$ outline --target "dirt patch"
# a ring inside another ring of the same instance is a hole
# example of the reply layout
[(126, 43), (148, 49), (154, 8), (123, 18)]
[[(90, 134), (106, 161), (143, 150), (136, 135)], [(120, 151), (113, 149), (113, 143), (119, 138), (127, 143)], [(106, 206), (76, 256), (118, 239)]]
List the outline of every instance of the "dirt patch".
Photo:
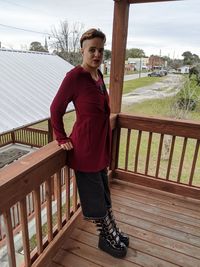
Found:
[(126, 105), (130, 105), (134, 103), (139, 103), (146, 100), (151, 99), (159, 99), (176, 95), (180, 90), (182, 86), (183, 82), (183, 77), (184, 76), (180, 75), (168, 74), (162, 81), (152, 84), (152, 85), (139, 88), (127, 94), (123, 95), (122, 100), (122, 104)]

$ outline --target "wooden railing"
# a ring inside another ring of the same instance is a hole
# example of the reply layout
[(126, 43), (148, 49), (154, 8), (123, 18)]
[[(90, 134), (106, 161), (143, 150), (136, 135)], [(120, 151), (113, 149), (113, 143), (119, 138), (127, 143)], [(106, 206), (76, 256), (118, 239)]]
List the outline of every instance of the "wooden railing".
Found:
[(12, 137), (13, 133), (14, 132), (9, 132), (7, 133), (1, 134), (0, 137), (0, 147), (2, 147), (9, 144), (13, 143), (13, 135)]
[(29, 145), (36, 147), (41, 147), (47, 144), (48, 144), (48, 132), (43, 130), (36, 129), (30, 128), (22, 128), (24, 129), (16, 130), (15, 133), (15, 142), (18, 143)]
[[(24, 259), (21, 266), (45, 266), (48, 260), (47, 253), (52, 253), (56, 243), (61, 241), (64, 233), (67, 234), (71, 228), (75, 226), (75, 222), (78, 218), (80, 214), (79, 203), (74, 175), (70, 178), (72, 173), (66, 165), (66, 153), (57, 146), (54, 141), (46, 146), (1, 170), (0, 175), (0, 215), (3, 215), (3, 222), (5, 230), (7, 249), (6, 253), (8, 254), (9, 266), (16, 267), (16, 252), (20, 249), (16, 247), (20, 244), (16, 239), (15, 232), (13, 228), (12, 212), (13, 206), (17, 205), (19, 209), (19, 226), (17, 236), (21, 235)], [(28, 220), (28, 215), (27, 204), (32, 194), (34, 203), (34, 212), (31, 220)], [(31, 231), (31, 222), (34, 222), (35, 228), (34, 235)], [(54, 189), (52, 178), (55, 182), (55, 192), (53, 195)], [(45, 191), (45, 196), (41, 193)], [(0, 249), (3, 249), (1, 244)], [(63, 184), (65, 188), (63, 189)]]
[(48, 131), (41, 130), (32, 128), (23, 128), (21, 129), (15, 130), (11, 132), (3, 134), (0, 137), (0, 147), (4, 146), (8, 144), (14, 143), (18, 143), (36, 147), (41, 147), (45, 145), (49, 142), (49, 135)]
[[(26, 266), (42, 267), (47, 265), (50, 257), (54, 254), (56, 249), (65, 237), (70, 233), (72, 228), (78, 223), (81, 212), (79, 207), (80, 205), (77, 193), (77, 189), (74, 176), (73, 171), (66, 166), (66, 153), (57, 146), (56, 142), (52, 142), (39, 150), (13, 163), (0, 171), (0, 233), (2, 241), (0, 241), (0, 258), (2, 253), (8, 254), (9, 266), (16, 267), (16, 251), (19, 251), (19, 240), (15, 237), (21, 235), (22, 242), (21, 247), (23, 258), (21, 266)], [(113, 130), (116, 126), (116, 119), (117, 115), (111, 115), (111, 127)], [(31, 224), (35, 224), (35, 230), (32, 234)], [(7, 244), (7, 250), (4, 245)]]
[(163, 119), (147, 117), (132, 116), (124, 114), (119, 114), (115, 131), (113, 137), (113, 145), (112, 162), (111, 167), (114, 172), (116, 178), (139, 184), (156, 188), (183, 195), (200, 199), (200, 155), (199, 151), (200, 139), (200, 123), (168, 119)]
[[(23, 251), (23, 259), (21, 265), (26, 267), (30, 266), (39, 267), (47, 265), (49, 259), (63, 240), (77, 224), (81, 213), (73, 171), (66, 166), (66, 153), (57, 146), (55, 141), (39, 150), (21, 159), (0, 171), (0, 215), (3, 219), (1, 222), (4, 238), (0, 243), (0, 251), (8, 254), (9, 266), (16, 267), (16, 251), (19, 252), (17, 236), (21, 235)], [(199, 165), (200, 161), (199, 148), (200, 132), (198, 123), (134, 116), (120, 114), (111, 116), (111, 127), (113, 131), (112, 154), (111, 168), (114, 178), (155, 188), (195, 198), (200, 199)], [(13, 216), (16, 211), (13, 207), (17, 207), (18, 216), (15, 222)], [(34, 233), (30, 226), (34, 221), (35, 229)], [(7, 249), (1, 250), (6, 241)]]

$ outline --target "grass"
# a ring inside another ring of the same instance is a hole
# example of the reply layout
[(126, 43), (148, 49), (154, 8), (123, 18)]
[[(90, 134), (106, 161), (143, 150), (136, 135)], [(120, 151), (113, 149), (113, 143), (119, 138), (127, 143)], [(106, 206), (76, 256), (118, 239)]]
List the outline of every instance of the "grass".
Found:
[[(172, 108), (180, 95), (184, 93), (180, 92), (180, 94), (175, 97), (171, 97), (160, 99), (149, 100), (139, 103), (133, 104), (129, 106), (122, 106), (122, 112), (138, 115), (145, 116), (155, 116), (173, 118), (175, 114)], [(186, 152), (181, 175), (181, 182), (187, 183), (190, 175), (191, 168), (194, 155), (194, 149), (196, 144), (196, 140), (192, 139), (188, 139)], [(174, 151), (170, 176), (170, 180), (176, 180), (178, 172), (181, 156), (183, 145), (183, 138), (177, 136)], [(160, 134), (153, 134), (154, 138), (152, 142), (152, 146), (150, 163), (149, 168), (149, 175), (154, 176), (156, 168), (159, 142), (160, 138)], [(148, 133), (143, 132), (142, 137), (140, 151), (139, 155), (138, 172), (144, 173), (145, 167), (147, 148), (148, 137)], [(125, 164), (126, 142), (127, 130), (123, 129), (121, 132), (121, 138), (119, 158), (119, 166), (123, 169)], [(137, 139), (137, 131), (133, 131), (131, 139), (131, 143), (130, 150), (129, 154), (131, 158), (128, 168), (133, 171), (134, 169), (133, 164), (135, 160), (135, 156)], [(200, 100), (197, 103), (196, 109), (188, 112), (186, 119), (195, 120), (199, 122), (200, 118)], [(168, 160), (161, 157), (161, 163), (160, 168), (159, 177), (165, 178), (168, 164)], [(193, 180), (195, 185), (200, 185), (200, 180), (198, 174), (200, 170), (200, 154), (197, 160), (196, 167)], [(200, 94), (200, 87), (195, 90), (198, 98)]]
[[(139, 115), (146, 116), (173, 117), (172, 109), (172, 105), (177, 98), (171, 97), (167, 97), (169, 98), (149, 100), (139, 103), (128, 106), (122, 106), (122, 112)], [(161, 80), (163, 78), (153, 77), (145, 77), (142, 78), (124, 82), (124, 89), (123, 93), (127, 93), (141, 87), (147, 86), (152, 84)], [(183, 181), (187, 181), (188, 177), (188, 170), (190, 170), (191, 164), (191, 159), (193, 159), (194, 149), (194, 141), (190, 140), (188, 143), (188, 147), (186, 153), (182, 177)], [(172, 172), (170, 175), (171, 179), (175, 179), (177, 173), (180, 160), (180, 151), (182, 151), (182, 145), (183, 141), (182, 138), (177, 138), (177, 143), (175, 149), (174, 157), (172, 167)], [(152, 145), (152, 155), (151, 159), (149, 172), (153, 175), (155, 174), (156, 164), (157, 164), (158, 144), (160, 136), (158, 134), (154, 134), (154, 138)], [(144, 165), (146, 157), (147, 141), (147, 133), (143, 133), (143, 139), (141, 143), (140, 153), (139, 158), (139, 169), (140, 171), (144, 170)], [(119, 165), (124, 166), (125, 157), (126, 137), (126, 131), (122, 131), (120, 150), (119, 159)], [(64, 119), (65, 129), (68, 135), (71, 131), (72, 127), (75, 120), (75, 112), (65, 114)], [(188, 119), (200, 121), (200, 103), (198, 103), (196, 109), (188, 113)], [(165, 178), (168, 161), (162, 159), (161, 162), (159, 177), (160, 176)], [(136, 142), (132, 139), (130, 153), (133, 162), (129, 164), (129, 168), (133, 169), (133, 165), (135, 152), (135, 148)], [(199, 179), (195, 174), (195, 183), (199, 183)], [(39, 127), (47, 127), (44, 122)], [(197, 166), (199, 166), (200, 162), (197, 162)]]
[[(189, 138), (187, 142), (187, 146), (184, 160), (182, 168), (181, 179), (180, 181), (183, 183), (188, 184), (190, 175), (193, 158), (196, 142), (196, 140)], [(177, 137), (176, 139), (172, 161), (170, 175), (169, 179), (172, 181), (176, 181), (178, 175), (184, 139), (183, 137)], [(149, 162), (148, 175), (152, 176), (154, 177), (156, 172), (158, 152), (159, 148), (160, 138), (160, 134), (153, 133), (151, 149), (150, 158)], [(149, 136), (148, 132), (142, 131), (141, 143), (138, 158), (138, 167), (137, 172), (145, 175), (146, 160), (148, 141)], [(136, 150), (138, 135), (138, 131), (132, 129), (130, 139), (131, 140), (129, 150), (128, 171), (134, 171), (136, 156)], [(125, 165), (126, 148), (127, 138), (127, 129), (122, 129), (120, 138), (119, 167), (120, 168), (124, 169)], [(162, 153), (161, 158), (159, 172), (159, 177), (165, 179), (167, 172), (169, 153), (166, 158), (166, 154)], [(193, 184), (200, 186), (199, 172), (200, 170), (200, 156), (198, 158), (195, 171), (193, 180)]]
[(166, 98), (164, 99), (147, 100), (140, 103), (136, 103), (128, 106), (129, 105), (123, 105), (122, 108), (122, 112), (133, 114), (137, 114), (147, 116), (157, 116), (159, 113), (159, 116), (168, 117), (170, 117), (170, 107), (172, 100), (172, 98)]
[[(153, 99), (144, 101), (140, 103), (135, 103), (131, 105), (122, 105), (122, 112), (146, 116), (161, 116), (167, 118), (173, 118), (175, 115), (173, 109), (174, 104), (177, 100), (179, 96), (179, 95), (183, 95), (181, 91), (180, 94), (174, 97), (170, 97), (161, 99)], [(200, 101), (197, 101), (197, 105), (195, 110), (191, 111), (188, 112), (186, 120), (187, 119), (193, 120), (195, 121), (199, 121), (200, 119)], [(196, 88), (197, 95), (196, 97), (200, 99), (200, 87)], [(153, 78), (155, 77), (151, 77), (149, 78)]]
[(140, 78), (128, 81), (125, 81), (123, 87), (123, 94), (126, 94), (132, 91), (133, 91), (138, 88), (154, 84), (156, 82), (158, 82), (162, 80), (164, 78), (156, 77), (144, 77)]

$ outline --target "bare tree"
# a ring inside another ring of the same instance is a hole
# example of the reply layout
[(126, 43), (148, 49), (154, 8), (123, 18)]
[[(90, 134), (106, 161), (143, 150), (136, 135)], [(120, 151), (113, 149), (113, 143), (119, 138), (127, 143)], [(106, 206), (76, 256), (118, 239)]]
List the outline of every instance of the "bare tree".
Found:
[(61, 21), (60, 24), (59, 29), (58, 29), (54, 26), (52, 30), (52, 35), (55, 40), (52, 44), (52, 46), (55, 50), (58, 55), (64, 59), (68, 61), (74, 65), (80, 63), (81, 57), (80, 53), (79, 40), (81, 35), (83, 31), (83, 24), (82, 24), (78, 22), (73, 23), (71, 27), (66, 19), (65, 21)]

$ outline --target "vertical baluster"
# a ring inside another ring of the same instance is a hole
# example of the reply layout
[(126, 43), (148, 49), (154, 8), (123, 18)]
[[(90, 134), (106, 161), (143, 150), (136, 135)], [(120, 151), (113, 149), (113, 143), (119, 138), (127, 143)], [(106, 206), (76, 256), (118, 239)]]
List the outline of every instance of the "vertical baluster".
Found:
[(131, 129), (128, 129), (127, 134), (127, 138), (126, 149), (125, 164), (125, 170), (129, 169), (128, 168), (128, 161), (129, 153), (130, 141)]
[(29, 145), (33, 144), (32, 133), (33, 133), (31, 129), (29, 132)]
[(40, 146), (41, 135), (39, 131), (38, 136), (37, 145)]
[(39, 187), (35, 190), (34, 191), (34, 201), (35, 211), (36, 227), (36, 231), (37, 247), (37, 251), (39, 255), (41, 254), (43, 250), (42, 239), (42, 231), (41, 214), (41, 204), (40, 191), (40, 187)]
[(159, 150), (158, 150), (157, 165), (156, 170), (155, 177), (158, 177), (159, 173), (160, 165), (161, 155), (163, 143), (164, 134), (161, 134), (160, 137)]
[(28, 194), (27, 198), (28, 196), (28, 209), (29, 215), (33, 213), (34, 211), (32, 206), (33, 198), (33, 193), (31, 192), (32, 193)]
[(66, 221), (68, 221), (70, 217), (70, 171), (68, 167), (66, 165), (64, 168), (65, 188), (66, 186)]
[(2, 229), (2, 217), (3, 215), (1, 213), (0, 218), (0, 241), (1, 241), (3, 237), (1, 236), (3, 236)]
[(20, 201), (20, 217), (22, 232), (23, 245), (24, 253), (25, 267), (29, 267), (31, 266), (30, 253), (29, 239), (28, 228), (27, 213), (26, 198), (22, 198), (24, 199)]
[(112, 133), (112, 144), (111, 161), (111, 167), (110, 165), (111, 170), (114, 170), (118, 168), (119, 157), (120, 141), (121, 132), (121, 128), (115, 128)]
[(200, 142), (200, 140), (197, 140), (196, 144), (195, 149), (193, 160), (191, 171), (189, 181), (189, 185), (192, 185), (193, 181), (193, 179), (195, 168), (198, 155), (199, 148)]
[(72, 200), (73, 198), (72, 203), (73, 211), (74, 213), (77, 209), (77, 187), (75, 175), (73, 174), (72, 178), (73, 188), (73, 195)]
[(6, 234), (6, 239), (8, 251), (8, 256), (9, 266), (12, 267), (16, 267), (15, 249), (14, 244), (13, 233), (12, 222), (11, 217), (10, 210), (7, 210), (3, 215), (4, 219)]
[(62, 173), (58, 172), (56, 174), (56, 189), (57, 205), (57, 209), (58, 229), (60, 231), (62, 227), (62, 206), (61, 191), (61, 174)]
[(52, 197), (51, 180), (53, 178), (49, 177), (45, 182), (45, 187), (47, 208), (47, 221), (48, 241), (51, 242), (53, 238), (53, 233), (52, 228), (53, 230), (52, 215)]
[(169, 178), (171, 167), (174, 150), (174, 148), (176, 137), (177, 136), (173, 136), (172, 138), (172, 142), (171, 145), (169, 158), (167, 170), (166, 176), (166, 180), (169, 180)]
[(19, 137), (20, 141), (24, 140), (25, 142), (26, 144), (27, 142), (27, 138), (28, 138), (26, 134), (25, 135), (25, 131), (27, 130), (23, 129), (19, 131)]
[(181, 176), (183, 167), (183, 165), (185, 154), (187, 143), (187, 139), (185, 136), (182, 150), (181, 158), (180, 161), (178, 174), (177, 178), (177, 182), (180, 183)]
[(17, 220), (17, 223), (19, 226), (20, 222), (20, 214), (19, 207), (19, 203), (16, 204)]
[(134, 172), (137, 172), (138, 165), (139, 153), (141, 140), (142, 132), (143, 131), (139, 130), (138, 135), (137, 143), (136, 152), (135, 161)]
[(11, 221), (13, 225), (13, 229), (14, 228), (17, 226), (16, 221), (15, 214), (15, 210), (16, 206), (12, 206), (14, 207), (11, 207), (10, 211), (11, 215)]
[(37, 139), (38, 133), (36, 131), (34, 137), (34, 142), (37, 147)]
[(40, 146), (44, 145), (42, 143), (42, 133), (40, 133), (39, 140), (39, 146)]
[(152, 140), (152, 136), (153, 136), (152, 132), (149, 132), (148, 144), (147, 151), (146, 159), (145, 170), (145, 175), (149, 174), (148, 173), (149, 163), (151, 148)]

